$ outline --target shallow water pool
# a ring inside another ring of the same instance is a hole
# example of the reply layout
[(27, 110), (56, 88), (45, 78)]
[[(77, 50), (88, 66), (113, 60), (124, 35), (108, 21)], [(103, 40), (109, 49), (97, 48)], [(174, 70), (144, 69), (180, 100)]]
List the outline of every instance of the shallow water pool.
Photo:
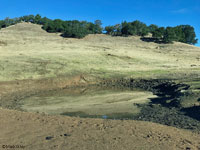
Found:
[(68, 89), (51, 91), (40, 94), (26, 98), (20, 101), (20, 105), (22, 110), (32, 112), (36, 112), (50, 114), (57, 114), (73, 116), (85, 117), (116, 118), (125, 118), (132, 115), (136, 114), (140, 112), (140, 108), (135, 104), (142, 104), (150, 102), (150, 98), (157, 97), (150, 92), (149, 92), (136, 89), (132, 90), (126, 89), (109, 89), (93, 87), (88, 88), (72, 88)]

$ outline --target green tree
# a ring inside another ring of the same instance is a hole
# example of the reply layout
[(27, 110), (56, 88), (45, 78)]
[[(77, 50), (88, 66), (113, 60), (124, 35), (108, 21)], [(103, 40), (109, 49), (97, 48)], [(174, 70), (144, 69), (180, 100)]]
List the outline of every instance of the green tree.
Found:
[(114, 33), (115, 27), (113, 26), (106, 26), (105, 28), (106, 34), (113, 35)]
[(34, 15), (28, 15), (26, 16), (20, 17), (20, 19), (21, 21), (34, 23), (35, 17)]
[(114, 35), (117, 36), (121, 36), (122, 34), (121, 30), (122, 26), (120, 24), (116, 24), (114, 27)]
[(198, 40), (197, 38), (196, 40), (196, 35), (193, 27), (189, 25), (184, 25), (180, 26), (182, 27), (185, 38), (184, 42), (190, 44), (196, 44)]
[(38, 13), (34, 18), (34, 23), (38, 24), (42, 24), (42, 18)]
[(163, 36), (165, 32), (165, 28), (163, 27), (159, 27), (161, 28), (158, 28), (153, 31), (152, 32), (152, 37), (155, 38), (159, 39), (163, 38)]
[(6, 24), (4, 20), (1, 20), (0, 23), (0, 28), (5, 28), (6, 26)]
[(176, 35), (176, 39), (174, 40), (181, 42), (189, 44), (196, 44), (198, 40), (196, 39), (196, 35), (193, 27), (189, 25), (181, 25), (174, 27), (174, 29)]
[[(144, 23), (137, 20), (132, 22), (127, 22), (125, 21), (120, 24), (117, 24), (113, 26), (106, 26), (105, 28), (106, 34), (109, 34), (115, 36), (124, 36), (133, 35), (144, 36), (148, 34), (148, 33), (152, 33), (152, 37), (158, 39), (158, 40), (162, 40), (167, 43), (172, 43), (172, 41), (177, 41), (186, 43), (191, 44), (196, 44), (198, 40), (197, 38), (196, 40), (196, 35), (193, 27), (189, 25), (181, 25), (174, 27), (167, 27), (166, 29), (163, 27), (158, 27), (157, 25), (151, 24), (151, 25), (147, 27), (145, 23)], [(58, 19), (52, 20), (46, 17), (42, 18), (38, 13), (36, 16), (32, 15), (23, 16), (19, 18), (15, 18), (11, 19), (7, 17), (3, 20), (0, 20), (0, 29), (3, 28), (13, 25), (22, 21), (34, 23), (43, 25), (42, 28), (48, 32), (61, 32), (64, 37), (68, 37), (81, 38), (87, 35), (88, 34), (98, 34), (102, 33), (102, 24), (101, 20), (97, 20), (93, 23), (91, 22), (74, 20), (72, 21), (64, 21), (60, 19)]]
[(155, 32), (158, 28), (158, 26), (154, 24), (151, 24), (148, 28), (150, 33), (154, 34), (152, 33)]
[(185, 34), (184, 34), (182, 26), (177, 26), (173, 28), (175, 29), (174, 30), (176, 35), (176, 41), (183, 42), (185, 42)]
[(97, 30), (96, 26), (94, 25), (96, 24), (94, 24), (90, 22), (90, 23), (87, 24), (87, 30), (88, 30), (90, 34), (96, 34), (97, 33), (96, 29)]
[(148, 26), (147, 28), (146, 24), (143, 23), (137, 20), (131, 23), (131, 27), (132, 25), (131, 30), (135, 30), (131, 32), (134, 34), (132, 35), (144, 36), (148, 34)]
[(121, 25), (122, 27), (121, 32), (123, 36), (134, 35), (135, 34), (134, 29), (132, 29), (131, 23), (129, 23), (125, 21), (124, 22), (123, 21)]
[(64, 30), (63, 22), (64, 23), (63, 21), (59, 19), (55, 19), (53, 22), (54, 30), (54, 32), (64, 32), (65, 28)]
[(89, 32), (87, 28), (86, 27), (86, 22), (80, 22), (76, 20), (72, 21), (65, 22), (65, 30), (63, 34), (61, 35), (64, 37), (80, 38), (82, 38), (86, 36), (88, 33), (89, 35)]
[(53, 21), (50, 21), (44, 25), (43, 26), (42, 28), (48, 32), (52, 33), (55, 32), (56, 32), (55, 27)]
[(43, 17), (41, 20), (41, 24), (44, 25), (44, 24), (48, 24), (48, 22), (52, 21), (46, 17)]
[(122, 35), (126, 35), (126, 36), (130, 35), (134, 35), (143, 36), (147, 35), (149, 31), (148, 26), (147, 28), (146, 24), (143, 23), (137, 20), (136, 21), (130, 22), (122, 22), (121, 27), (121, 31)]
[(101, 34), (103, 30), (102, 25), (102, 24), (101, 20), (96, 20), (94, 24), (95, 26), (95, 32), (93, 33), (97, 34)]
[(166, 43), (172, 43), (175, 39), (176, 41), (176, 36), (174, 28), (170, 27), (167, 27), (164, 34), (163, 41)]

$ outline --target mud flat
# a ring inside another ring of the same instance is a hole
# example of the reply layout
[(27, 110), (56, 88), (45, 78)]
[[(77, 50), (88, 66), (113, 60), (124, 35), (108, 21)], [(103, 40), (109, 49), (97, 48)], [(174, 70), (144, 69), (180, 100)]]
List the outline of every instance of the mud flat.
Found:
[[(171, 80), (151, 79), (153, 80), (119, 78), (117, 79), (98, 79), (85, 82), (82, 82), (83, 78), (92, 79), (89, 77), (78, 76), (80, 77), (70, 78), (70, 85), (67, 80), (60, 80), (54, 79), (55, 81), (49, 80), (49, 86), (47, 80), (33, 83), (26, 83), (22, 82), (22, 84), (32, 84), (32, 87), (37, 87), (36, 89), (28, 90), (30, 92), (21, 90), (21, 93), (16, 91), (12, 94), (5, 95), (1, 102), (6, 101), (8, 105), (1, 103), (4, 108), (10, 108), (25, 111), (44, 113), (54, 115), (59, 114), (63, 115), (90, 118), (119, 119), (139, 120), (144, 121), (149, 121), (175, 127), (200, 132), (200, 122), (197, 115), (191, 114), (192, 107), (195, 107), (198, 112), (198, 106), (184, 107), (184, 104), (191, 99), (195, 99), (191, 89), (193, 88), (189, 84), (179, 83)], [(195, 98), (198, 98), (198, 93)], [(19, 81), (18, 85), (20, 85)]]
[(112, 88), (104, 88), (98, 87), (92, 86), (94, 87), (79, 87), (69, 88), (61, 90), (57, 90), (44, 93), (26, 98), (21, 100), (19, 104), (21, 109), (25, 111), (45, 113), (48, 114), (58, 114), (83, 117), (94, 117), (115, 118), (113, 117), (119, 118), (119, 116), (114, 116), (114, 113), (125, 117), (127, 113), (128, 114), (132, 114), (132, 116), (140, 112), (140, 108), (132, 103), (142, 104), (150, 102), (149, 98), (157, 97), (150, 92), (135, 89), (133, 90)]

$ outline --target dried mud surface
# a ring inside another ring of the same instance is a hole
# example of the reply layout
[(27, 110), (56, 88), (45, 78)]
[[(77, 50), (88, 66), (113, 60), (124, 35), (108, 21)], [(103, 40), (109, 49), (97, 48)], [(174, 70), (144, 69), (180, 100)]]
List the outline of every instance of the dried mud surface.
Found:
[(131, 150), (140, 149), (147, 150), (151, 149), (156, 150), (164, 149), (162, 150), (184, 150), (189, 149), (196, 150), (200, 149), (200, 135), (187, 131), (148, 122), (133, 121), (127, 120), (122, 121), (118, 120), (87, 119), (58, 116), (52, 116), (41, 114), (22, 112), (12, 110), (0, 109), (0, 122), (1, 120), (0, 129), (0, 141), (1, 149), (3, 145), (12, 146), (18, 146), (16, 145), (24, 146), (24, 149), (31, 150), (56, 150), (54, 149), (63, 150), (92, 150), (96, 149), (101, 150), (123, 150), (121, 149)]

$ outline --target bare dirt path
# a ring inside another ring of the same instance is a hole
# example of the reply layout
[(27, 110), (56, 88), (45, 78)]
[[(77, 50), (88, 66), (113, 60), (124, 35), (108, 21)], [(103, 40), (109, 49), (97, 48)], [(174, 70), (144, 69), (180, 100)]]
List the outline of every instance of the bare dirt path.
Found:
[(24, 146), (24, 149), (31, 150), (42, 150), (46, 149), (53, 150), (97, 150), (124, 150), (122, 149), (131, 150), (139, 149), (144, 150), (180, 150), (178, 149), (187, 150), (196, 150), (200, 149), (200, 135), (187, 131), (165, 126), (147, 122), (129, 121), (94, 119), (86, 119), (58, 116), (52, 116), (41, 114), (22, 112), (12, 110), (0, 109), (0, 149), (6, 146)]

